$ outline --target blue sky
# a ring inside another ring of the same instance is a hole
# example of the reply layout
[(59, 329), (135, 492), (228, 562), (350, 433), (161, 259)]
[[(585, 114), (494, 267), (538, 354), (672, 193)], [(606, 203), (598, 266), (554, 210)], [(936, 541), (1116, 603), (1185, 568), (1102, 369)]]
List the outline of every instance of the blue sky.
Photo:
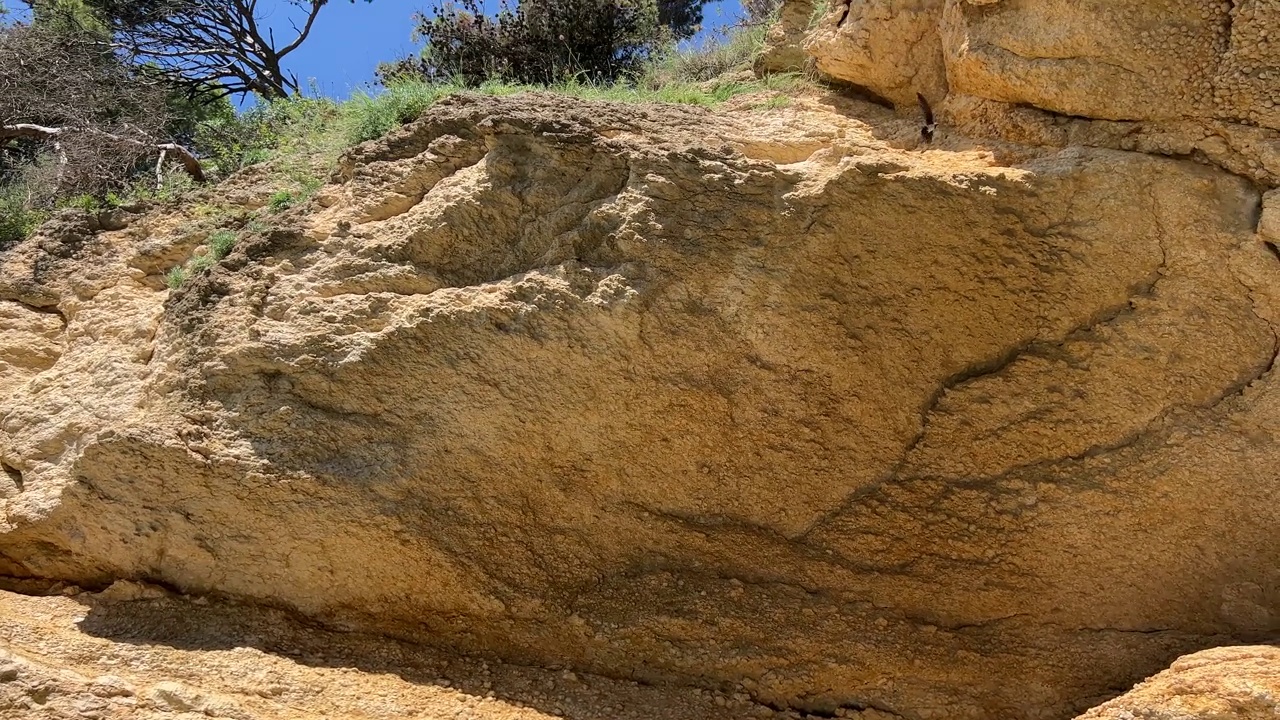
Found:
[[(340, 98), (345, 97), (356, 87), (373, 79), (376, 66), (381, 62), (405, 56), (417, 50), (411, 39), (413, 13), (428, 9), (435, 4), (432, 0), (373, 0), (372, 4), (358, 0), (353, 4), (347, 0), (331, 0), (318, 17), (309, 40), (288, 57), (286, 65), (305, 86), (311, 77), (324, 95)], [(707, 4), (702, 37), (715, 30), (734, 23), (741, 14), (739, 0), (723, 0)], [(281, 38), (288, 35), (290, 8), (289, 0), (263, 0), (262, 5)]]

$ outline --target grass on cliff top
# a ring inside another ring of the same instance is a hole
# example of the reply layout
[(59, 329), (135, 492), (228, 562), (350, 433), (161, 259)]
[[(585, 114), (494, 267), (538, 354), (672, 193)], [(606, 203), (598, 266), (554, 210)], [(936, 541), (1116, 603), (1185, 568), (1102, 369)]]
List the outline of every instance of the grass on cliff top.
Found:
[[(268, 160), (299, 183), (321, 172), (347, 147), (382, 136), (399, 125), (412, 121), (442, 98), (464, 92), (506, 97), (527, 92), (550, 92), (574, 97), (636, 103), (675, 103), (710, 107), (744, 94), (766, 91), (791, 94), (811, 84), (799, 75), (777, 75), (758, 80), (747, 73), (762, 48), (765, 26), (739, 29), (723, 39), (697, 48), (666, 53), (653, 59), (639, 77), (614, 83), (594, 83), (576, 79), (548, 86), (534, 86), (492, 81), (473, 88), (456, 83), (433, 83), (410, 80), (396, 82), (376, 94), (357, 92), (346, 102), (300, 96), (263, 104), (209, 132), (220, 149), (209, 158), (212, 174), (225, 176), (239, 169)], [(781, 103), (771, 102), (761, 106), (776, 107)]]
[(556, 93), (579, 98), (641, 103), (666, 103), (713, 106), (739, 95), (767, 90), (784, 92), (797, 90), (805, 81), (798, 76), (774, 76), (763, 79), (734, 79), (730, 73), (748, 71), (763, 47), (766, 26), (738, 29), (722, 40), (710, 42), (700, 48), (672, 51), (656, 57), (638, 77), (613, 83), (594, 83), (577, 79), (547, 86), (522, 85), (493, 80), (474, 88), (452, 83), (435, 84), (422, 81), (403, 81), (393, 84), (377, 96), (358, 92), (347, 102), (337, 107), (338, 125), (342, 141), (349, 145), (381, 137), (395, 127), (415, 119), (441, 98), (461, 92), (471, 92), (495, 96), (504, 96), (536, 91)]
[(738, 79), (668, 82), (649, 85), (642, 82), (605, 84), (572, 81), (550, 86), (519, 85), (494, 81), (470, 88), (452, 84), (433, 84), (412, 81), (396, 83), (377, 96), (358, 94), (338, 108), (339, 122), (343, 143), (350, 145), (380, 137), (399, 125), (412, 121), (440, 99), (454, 94), (468, 92), (494, 96), (507, 96), (530, 92), (549, 92), (578, 98), (637, 103), (671, 103), (710, 107), (724, 102), (736, 96), (766, 90), (784, 92), (798, 89), (804, 82), (798, 75), (779, 75), (761, 79), (742, 80)]
[[(444, 97), (462, 92), (504, 96), (536, 91), (628, 103), (666, 103), (713, 106), (745, 94), (771, 90), (775, 94), (753, 107), (774, 108), (786, 105), (791, 97), (814, 83), (800, 75), (777, 75), (757, 80), (748, 72), (762, 49), (766, 25), (736, 29), (723, 38), (698, 47), (668, 52), (654, 58), (638, 77), (615, 83), (594, 83), (576, 79), (549, 86), (532, 86), (493, 81), (474, 88), (455, 83), (397, 82), (376, 94), (359, 92), (346, 102), (301, 95), (261, 104), (241, 114), (215, 117), (198, 124), (192, 144), (211, 178), (221, 179), (250, 166), (268, 163), (264, 169), (280, 191), (271, 200), (272, 209), (277, 211), (313, 195), (345, 149), (364, 141), (379, 138), (396, 127), (413, 120)], [(158, 190), (151, 175), (143, 172), (115, 192), (99, 197), (56, 198), (56, 202), (32, 203), (29, 183), (11, 179), (0, 184), (0, 250), (23, 239), (57, 207), (77, 206), (89, 211), (145, 200), (174, 200), (183, 196), (190, 183), (186, 176), (170, 174)]]

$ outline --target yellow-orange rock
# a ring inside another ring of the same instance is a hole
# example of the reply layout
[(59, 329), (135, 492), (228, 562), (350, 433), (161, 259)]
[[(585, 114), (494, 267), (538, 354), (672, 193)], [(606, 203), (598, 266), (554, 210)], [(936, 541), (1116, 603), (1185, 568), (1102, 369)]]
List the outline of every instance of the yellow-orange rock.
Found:
[(0, 590), (0, 717), (29, 720), (303, 720), (342, 718), (369, 720), (451, 720), (460, 716), (477, 720), (534, 720), (608, 718), (619, 720), (735, 720), (772, 717), (771, 709), (750, 703), (742, 694), (647, 686), (567, 671), (506, 665), (364, 635), (319, 630), (277, 610), (174, 596), (157, 588), (120, 581), (101, 593), (75, 593), (74, 587), (65, 589), (69, 596), (27, 597)]
[(942, 40), (939, 29), (945, 0), (836, 0), (827, 4), (827, 10), (805, 41), (805, 49), (813, 56), (817, 70), (830, 77), (858, 85), (899, 106), (915, 107), (917, 92), (936, 102), (947, 93), (947, 69), (944, 63)]
[(916, 91), (934, 97), (948, 92), (1044, 109), (1066, 115), (1111, 120), (1175, 121), (1196, 118), (1280, 129), (1280, 3), (1270, 0), (1231, 2), (1188, 0), (1147, 0), (1123, 3), (1010, 0), (873, 0), (869, 2), (833, 2), (823, 23), (807, 39), (807, 48), (824, 74), (865, 87), (899, 105), (912, 103)]
[(764, 45), (753, 63), (755, 71), (762, 74), (806, 71), (809, 65), (809, 58), (802, 45), (818, 10), (811, 0), (794, 0), (780, 5), (777, 19), (767, 30), (764, 40)]
[(1167, 670), (1142, 683), (1131, 691), (1080, 716), (1079, 720), (1131, 720), (1138, 717), (1147, 720), (1269, 720), (1280, 716), (1280, 648), (1266, 646), (1217, 647), (1181, 658)]
[(536, 96), (449, 100), (383, 141), (355, 148), (314, 202), (277, 216), (266, 231), (247, 230), (229, 258), (170, 293), (161, 275), (207, 239), (174, 209), (103, 222), (68, 212), (0, 258), (0, 300), (38, 352), (5, 366), (0, 451), (11, 487), (0, 493), (0, 574), (100, 586), (126, 579), (288, 607), (327, 624), (650, 682), (729, 687), (775, 708), (982, 720), (1072, 716), (1188, 652), (1280, 631), (1276, 358), (1280, 265), (1256, 234), (1262, 195), (1254, 183), (1196, 162), (1105, 149), (1013, 147), (904, 151), (917, 128), (879, 108), (815, 97), (769, 112), (636, 107)]

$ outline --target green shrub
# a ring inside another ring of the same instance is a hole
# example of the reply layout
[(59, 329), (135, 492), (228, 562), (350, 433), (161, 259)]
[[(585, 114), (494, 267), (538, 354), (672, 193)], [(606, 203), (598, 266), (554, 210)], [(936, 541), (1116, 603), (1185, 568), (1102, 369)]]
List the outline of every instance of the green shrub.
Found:
[(28, 206), (26, 190), (20, 182), (11, 182), (0, 184), (0, 250), (6, 249), (26, 239), (47, 216), (45, 212)]
[(165, 283), (171, 289), (177, 289), (184, 284), (188, 276), (187, 270), (182, 266), (174, 266), (165, 276)]
[(420, 78), (404, 77), (388, 81), (383, 91), (375, 95), (360, 91), (353, 94), (350, 100), (340, 107), (343, 140), (350, 145), (381, 137), (394, 128), (415, 119), (440, 98), (462, 89), (460, 85), (449, 83), (430, 83)]
[(242, 113), (219, 113), (195, 129), (193, 147), (213, 176), (225, 177), (245, 167), (266, 161), (279, 154), (292, 154), (313, 150), (310, 146), (329, 135), (329, 128), (338, 116), (336, 103), (327, 99), (297, 96), (268, 102), (264, 101)]
[(87, 212), (96, 212), (102, 209), (103, 205), (99, 198), (93, 195), (87, 194), (82, 194), (65, 199), (58, 204), (62, 207), (75, 208)]
[(286, 191), (281, 191), (274, 194), (270, 199), (268, 203), (269, 209), (273, 212), (281, 212), (295, 205), (296, 199), (293, 193)]
[(215, 261), (219, 261), (227, 256), (237, 240), (237, 234), (228, 230), (220, 230), (210, 235), (207, 241), (209, 249), (209, 253)]
[[(486, 15), (481, 0), (456, 0), (457, 4), (445, 4), (429, 15), (419, 15), (416, 33), (427, 41), (420, 58), (403, 60), (379, 71), (384, 83), (408, 76), (436, 82), (457, 82), (473, 88), (493, 79), (522, 84), (551, 85), (578, 76), (593, 82), (607, 82), (634, 75), (654, 52), (681, 33), (661, 24), (657, 0), (522, 0), (514, 8), (504, 7), (494, 16)], [(701, 2), (666, 3), (683, 6), (667, 13), (667, 20), (688, 29), (701, 20)]]

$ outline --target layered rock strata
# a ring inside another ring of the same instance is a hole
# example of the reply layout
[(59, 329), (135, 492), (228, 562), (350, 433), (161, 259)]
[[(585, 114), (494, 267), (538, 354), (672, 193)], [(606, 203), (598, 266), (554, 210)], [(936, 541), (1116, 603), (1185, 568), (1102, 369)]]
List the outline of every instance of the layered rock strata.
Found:
[(1069, 718), (1194, 649), (1273, 637), (1280, 628), (1279, 394), (1274, 382), (1280, 263), (1257, 234), (1263, 201), (1255, 183), (1206, 164), (1094, 147), (900, 150), (915, 126), (871, 105), (813, 97), (773, 111), (632, 107), (536, 95), (449, 100), (384, 140), (354, 149), (313, 203), (281, 215), (266, 229), (227, 220), (243, 237), (229, 258), (171, 293), (161, 277), (208, 238), (177, 209), (99, 218), (69, 212), (0, 257), (0, 306), (1, 380), (0, 574), (104, 586), (122, 578), (285, 607), (335, 626), (636, 680), (739, 689), (759, 704), (830, 714), (870, 711), (912, 718)]
[(865, 88), (907, 112), (915, 112), (915, 93), (922, 93), (938, 107), (945, 126), (959, 127), (959, 142), (978, 133), (1018, 142), (1062, 146), (1081, 144), (1203, 159), (1272, 188), (1280, 184), (1280, 5), (1272, 0), (1213, 1), (1159, 0), (1123, 3), (1014, 0), (834, 0), (798, 42), (823, 75)]

